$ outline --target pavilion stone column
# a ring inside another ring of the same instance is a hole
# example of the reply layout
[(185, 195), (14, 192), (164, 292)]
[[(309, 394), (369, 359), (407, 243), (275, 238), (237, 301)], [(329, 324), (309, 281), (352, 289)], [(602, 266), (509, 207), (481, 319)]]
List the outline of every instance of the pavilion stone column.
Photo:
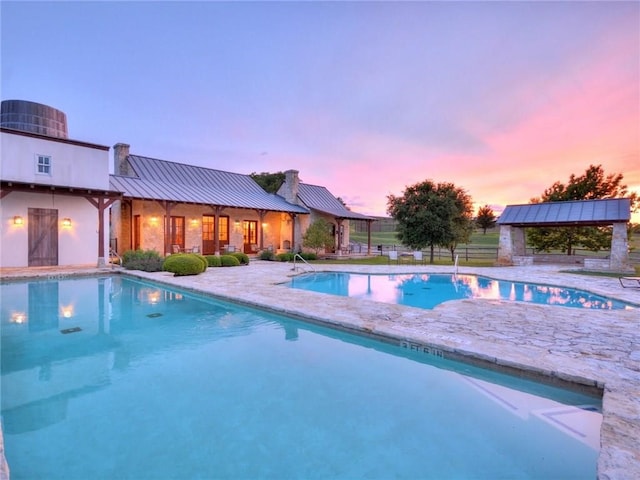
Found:
[(497, 264), (500, 265), (513, 265), (513, 255), (512, 228), (510, 225), (501, 225), (499, 235), (499, 242)]
[(511, 232), (513, 247), (513, 255), (519, 256), (523, 256), (526, 254), (525, 233), (524, 228), (516, 227), (512, 227), (512, 234)]
[(624, 222), (613, 223), (612, 240), (610, 254), (610, 263), (609, 267), (611, 271), (626, 272), (631, 272), (635, 271), (629, 260), (629, 252), (627, 230), (627, 224)]

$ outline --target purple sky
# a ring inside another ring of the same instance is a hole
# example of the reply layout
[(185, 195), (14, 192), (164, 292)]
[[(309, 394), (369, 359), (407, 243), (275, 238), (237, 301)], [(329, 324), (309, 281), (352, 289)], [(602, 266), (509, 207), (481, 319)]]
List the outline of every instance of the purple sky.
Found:
[(628, 186), (640, 194), (640, 3), (634, 2), (29, 2), (1, 1), (1, 99), (25, 99), (50, 105), (67, 113), (70, 138), (111, 146), (119, 142), (129, 143), (134, 154), (243, 173), (297, 169), (303, 182), (324, 185), (360, 213), (384, 215), (387, 194), (400, 195), (406, 186), (428, 179), (451, 182), (467, 190), (477, 205), (489, 204), (498, 212), (507, 204), (527, 203), (557, 180), (566, 182), (571, 174), (583, 174), (590, 164), (602, 164), (607, 173), (623, 173)]

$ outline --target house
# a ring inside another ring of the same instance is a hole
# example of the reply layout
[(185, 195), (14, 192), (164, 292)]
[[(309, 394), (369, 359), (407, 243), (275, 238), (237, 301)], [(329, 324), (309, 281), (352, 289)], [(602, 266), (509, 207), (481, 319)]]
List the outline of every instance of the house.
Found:
[(0, 210), (2, 221), (0, 233), (0, 267), (46, 266), (91, 264), (104, 265), (108, 252), (108, 207), (120, 197), (120, 193), (109, 188), (109, 147), (69, 139), (64, 136), (52, 136), (30, 131), (0, 127)]
[(129, 144), (119, 143), (114, 146), (114, 174), (110, 176), (110, 189), (123, 192), (123, 198), (113, 205), (111, 218), (112, 232), (111, 245), (119, 254), (132, 249), (155, 250), (166, 254), (185, 251), (195, 251), (205, 254), (219, 254), (228, 251), (240, 251), (250, 254), (266, 249), (276, 252), (302, 250), (302, 237), (311, 222), (320, 216), (325, 217), (334, 227), (337, 252), (348, 243), (348, 231), (343, 222), (349, 218), (365, 219), (369, 218), (350, 211), (325, 188), (299, 183), (297, 170), (286, 171), (286, 180), (278, 194), (267, 193), (248, 175), (184, 164), (131, 154)]
[(167, 254), (179, 251), (198, 251), (204, 254), (217, 254), (227, 251), (240, 251), (251, 254), (263, 249), (278, 249), (297, 250), (301, 245), (294, 240), (294, 232), (297, 216), (309, 216), (309, 209), (288, 202), (280, 196), (266, 192), (248, 175), (240, 174), (130, 154), (130, 145), (119, 143), (114, 146), (114, 174), (110, 176), (110, 189), (123, 191), (123, 199), (112, 207), (112, 246), (120, 253), (132, 249), (151, 249)]
[(112, 251), (121, 254), (130, 249), (155, 250), (163, 254), (187, 251), (215, 254), (231, 251), (254, 253), (266, 249), (274, 251), (301, 251), (303, 234), (315, 218), (324, 217), (334, 226), (335, 245), (331, 250), (341, 253), (349, 243), (348, 227), (343, 220), (368, 218), (349, 210), (325, 188), (301, 183), (295, 170), (288, 171), (280, 194), (267, 193), (248, 175), (183, 164), (131, 154), (129, 145), (120, 142), (113, 147), (113, 174), (109, 173), (109, 147), (68, 139), (67, 135), (66, 114), (49, 106), (20, 100), (2, 101), (0, 124), (1, 133), (0, 208), (2, 223), (0, 234), (0, 267), (82, 265), (103, 265)]

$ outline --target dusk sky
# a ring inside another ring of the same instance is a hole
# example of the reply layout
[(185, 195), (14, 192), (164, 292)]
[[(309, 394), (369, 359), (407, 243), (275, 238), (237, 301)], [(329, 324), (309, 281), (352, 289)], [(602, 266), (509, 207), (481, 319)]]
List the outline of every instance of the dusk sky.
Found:
[(640, 2), (90, 2), (1, 2), (1, 98), (41, 102), (66, 112), (70, 138), (110, 146), (120, 142), (131, 144), (131, 153), (241, 173), (299, 170), (303, 182), (325, 186), (358, 213), (386, 215), (387, 194), (401, 195), (406, 186), (425, 180), (453, 182), (471, 195), (477, 207), (489, 203), (498, 214), (506, 204), (527, 203), (556, 181), (566, 182), (571, 174), (581, 175), (592, 164), (602, 164), (606, 173), (622, 173), (626, 184), (640, 195)]

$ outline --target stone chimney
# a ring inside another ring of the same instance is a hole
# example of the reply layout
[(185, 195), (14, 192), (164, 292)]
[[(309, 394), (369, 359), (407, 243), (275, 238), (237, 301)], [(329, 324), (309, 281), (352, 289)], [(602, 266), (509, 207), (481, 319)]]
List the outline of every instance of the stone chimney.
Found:
[(298, 175), (300, 171), (294, 170), (285, 170), (285, 181), (279, 189), (278, 194), (285, 198), (286, 201), (293, 204), (298, 204), (299, 179)]
[(129, 154), (130, 145), (122, 143), (118, 143), (113, 146), (114, 154), (114, 175), (132, 176), (135, 175), (127, 159)]

